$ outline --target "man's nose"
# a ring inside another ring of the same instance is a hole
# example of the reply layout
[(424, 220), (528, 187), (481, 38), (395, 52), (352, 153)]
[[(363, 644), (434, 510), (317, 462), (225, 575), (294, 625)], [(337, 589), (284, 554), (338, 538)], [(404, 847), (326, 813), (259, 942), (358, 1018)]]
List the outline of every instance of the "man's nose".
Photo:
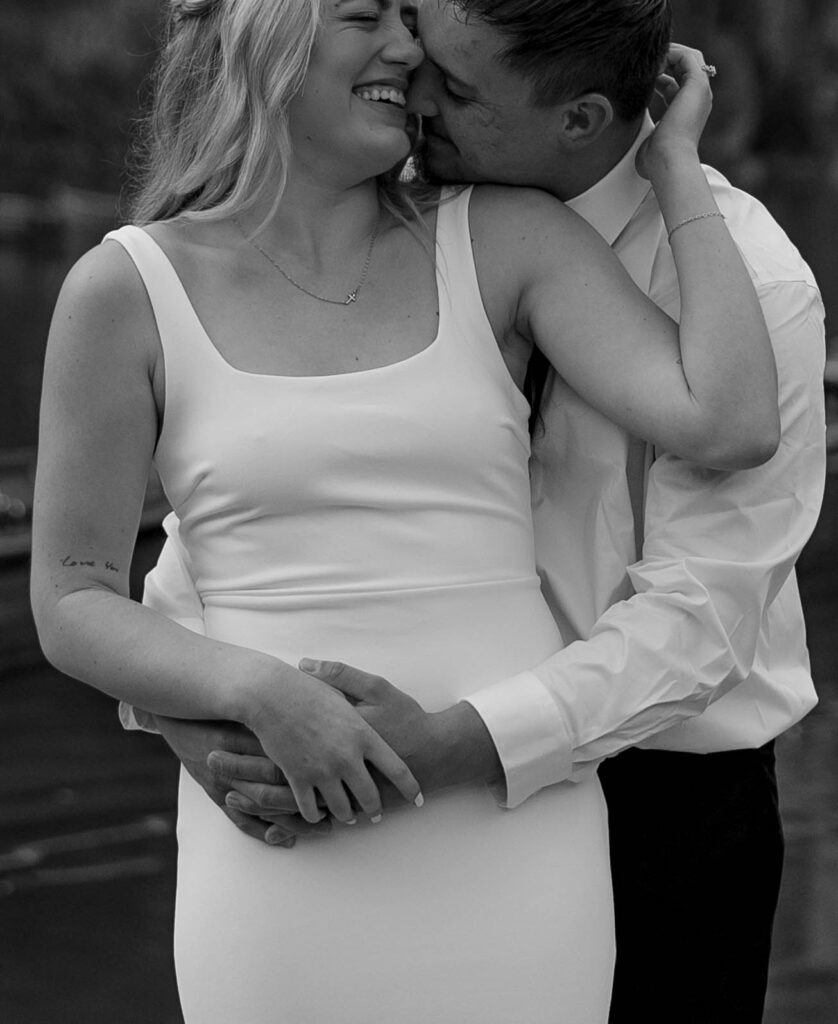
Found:
[(407, 112), (433, 118), (439, 114), (439, 109), (435, 98), (436, 92), (438, 73), (433, 64), (426, 59), (414, 73), (407, 95)]

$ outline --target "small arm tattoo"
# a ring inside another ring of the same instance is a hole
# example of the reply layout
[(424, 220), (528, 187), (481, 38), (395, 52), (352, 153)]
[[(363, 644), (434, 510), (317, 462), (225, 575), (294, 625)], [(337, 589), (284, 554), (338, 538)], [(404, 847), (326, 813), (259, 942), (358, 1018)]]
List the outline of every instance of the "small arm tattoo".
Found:
[[(77, 560), (68, 555), (63, 558), (60, 564), (64, 567), (96, 567), (98, 563), (94, 560)], [(109, 560), (104, 561), (104, 567), (106, 570), (118, 573), (119, 569), (116, 565)]]

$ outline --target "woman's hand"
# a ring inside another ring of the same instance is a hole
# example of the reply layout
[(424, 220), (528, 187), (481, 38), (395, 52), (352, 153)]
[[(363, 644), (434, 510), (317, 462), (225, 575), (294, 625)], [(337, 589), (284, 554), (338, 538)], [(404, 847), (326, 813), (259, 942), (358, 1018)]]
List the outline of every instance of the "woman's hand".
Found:
[(421, 805), (420, 787), (407, 765), (350, 704), (341, 693), (325, 683), (283, 664), (278, 674), (275, 667), (253, 685), (251, 705), (244, 720), (260, 741), (266, 755), (283, 770), (303, 818), (312, 823), (321, 820), (325, 812), (318, 806), (318, 795), (330, 814), (343, 823), (354, 823), (353, 799), (365, 814), (376, 818), (381, 812), (381, 798), (368, 764), (393, 784), (406, 801)]
[(654, 180), (656, 175), (666, 172), (675, 157), (698, 158), (698, 146), (712, 108), (713, 97), (704, 57), (700, 51), (677, 44), (671, 44), (664, 72), (659, 76), (657, 90), (667, 104), (667, 110), (655, 130), (641, 145), (636, 158), (637, 171), (645, 179)]

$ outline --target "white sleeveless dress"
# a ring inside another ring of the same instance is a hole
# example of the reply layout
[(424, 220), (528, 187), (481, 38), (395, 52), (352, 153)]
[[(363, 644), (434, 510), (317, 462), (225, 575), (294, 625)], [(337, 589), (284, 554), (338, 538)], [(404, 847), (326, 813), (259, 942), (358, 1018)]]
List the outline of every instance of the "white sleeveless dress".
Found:
[[(166, 366), (166, 412), (156, 460), (204, 606), (206, 633), (218, 639), (270, 652), (294, 664), (303, 656), (342, 660), (388, 678), (431, 712), (449, 706), (478, 688), (537, 664), (562, 644), (535, 575), (528, 472), (528, 406), (507, 372), (480, 299), (470, 243), (467, 190), (440, 208), (437, 225), (439, 333), (429, 348), (394, 365), (336, 376), (287, 377), (238, 371), (226, 362), (207, 337), (169, 261), (148, 234), (130, 226), (110, 235), (130, 253), (148, 289), (160, 333)], [(598, 1024), (607, 1020), (614, 949), (605, 809), (597, 780), (547, 788), (513, 811), (503, 810), (483, 785), (429, 795), (424, 807), (389, 811), (380, 825), (337, 826), (328, 838), (299, 842), (293, 850), (271, 848), (238, 832), (186, 773), (181, 772), (175, 966), (187, 1024)]]

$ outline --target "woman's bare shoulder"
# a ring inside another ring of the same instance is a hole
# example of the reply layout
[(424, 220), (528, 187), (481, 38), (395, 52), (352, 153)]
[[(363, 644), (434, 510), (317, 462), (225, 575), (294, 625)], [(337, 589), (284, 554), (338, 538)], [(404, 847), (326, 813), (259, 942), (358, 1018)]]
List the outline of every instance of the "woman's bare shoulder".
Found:
[(534, 187), (498, 185), (477, 185), (473, 190), (471, 202), (472, 217), (479, 223), (487, 226), (516, 224), (533, 225), (546, 221), (550, 225), (572, 226), (585, 222), (564, 203), (546, 191)]
[(64, 281), (56, 304), (51, 333), (53, 337), (60, 335), (70, 344), (104, 348), (114, 354), (125, 351), (144, 360), (156, 358), (159, 345), (154, 315), (141, 277), (130, 256), (118, 241), (107, 239), (83, 255), (71, 268)]
[(498, 288), (506, 304), (517, 307), (520, 297), (531, 284), (548, 277), (558, 291), (572, 276), (564, 272), (577, 263), (595, 264), (611, 255), (602, 240), (585, 221), (556, 198), (536, 188), (493, 186), (478, 186), (473, 193), (469, 217), (474, 255), (483, 292)]
[(596, 248), (603, 244), (591, 227), (563, 202), (543, 190), (527, 187), (480, 185), (473, 190), (470, 212), (470, 223), (475, 247), (502, 248), (507, 252), (506, 261), (512, 256), (527, 262), (540, 256), (549, 256), (551, 260), (566, 258), (587, 252), (589, 246)]

